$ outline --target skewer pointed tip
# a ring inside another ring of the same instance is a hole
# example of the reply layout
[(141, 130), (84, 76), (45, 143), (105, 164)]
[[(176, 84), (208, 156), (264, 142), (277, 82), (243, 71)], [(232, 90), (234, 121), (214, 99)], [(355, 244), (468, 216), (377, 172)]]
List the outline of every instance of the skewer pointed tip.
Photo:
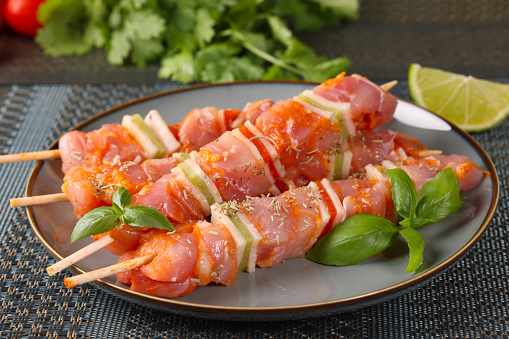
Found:
[(35, 205), (45, 204), (58, 202), (62, 202), (69, 201), (65, 193), (56, 193), (52, 194), (37, 196), (31, 196), (27, 197), (15, 198), (10, 199), (10, 205), (12, 208), (17, 207), (23, 207)]
[(387, 92), (395, 86), (398, 82), (397, 80), (393, 80), (393, 81), (380, 85), (380, 88), (385, 91)]
[(96, 241), (95, 241), (74, 253), (58, 262), (50, 266), (46, 269), (48, 274), (51, 276), (57, 273), (79, 261), (111, 243), (116, 240), (108, 234)]
[(31, 152), (14, 154), (0, 155), (0, 164), (28, 161), (35, 160), (44, 160), (60, 158), (60, 151), (57, 149), (50, 150)]
[(64, 283), (67, 288), (71, 288), (93, 281), (113, 275), (131, 270), (139, 267), (148, 263), (154, 259), (155, 255), (147, 255), (145, 256), (139, 257), (96, 270), (92, 271), (79, 275), (69, 278), (64, 278)]
[(426, 157), (434, 155), (440, 155), (444, 152), (441, 150), (421, 150), (419, 151), (418, 152), (418, 156), (421, 157)]

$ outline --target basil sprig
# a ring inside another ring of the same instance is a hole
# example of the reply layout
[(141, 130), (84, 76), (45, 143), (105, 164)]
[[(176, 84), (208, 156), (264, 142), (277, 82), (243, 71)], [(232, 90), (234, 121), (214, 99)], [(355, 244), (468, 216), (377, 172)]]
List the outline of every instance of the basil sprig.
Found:
[(175, 230), (170, 221), (159, 211), (151, 207), (146, 206), (130, 205), (132, 198), (128, 190), (123, 187), (119, 187), (112, 197), (112, 206), (108, 207), (99, 207), (85, 214), (77, 223), (71, 235), (71, 243), (82, 238), (107, 232), (118, 226), (120, 228), (126, 224), (132, 227), (147, 227), (163, 229), (171, 231)]
[(398, 235), (402, 236), (408, 244), (409, 250), (409, 262), (406, 272), (413, 272), (421, 265), (424, 248), (424, 239), (416, 228), (438, 222), (456, 211), (462, 206), (463, 200), (460, 195), (458, 180), (452, 168), (447, 168), (440, 172), (417, 193), (413, 182), (404, 170), (396, 168), (387, 171), (392, 187), (392, 197), (397, 211), (402, 219), (398, 225), (384, 218), (374, 215), (363, 213), (354, 215), (335, 227), (333, 231), (321, 238), (313, 248), (306, 256), (307, 259), (323, 264), (339, 266), (352, 265), (379, 253), (391, 246), (397, 241)]

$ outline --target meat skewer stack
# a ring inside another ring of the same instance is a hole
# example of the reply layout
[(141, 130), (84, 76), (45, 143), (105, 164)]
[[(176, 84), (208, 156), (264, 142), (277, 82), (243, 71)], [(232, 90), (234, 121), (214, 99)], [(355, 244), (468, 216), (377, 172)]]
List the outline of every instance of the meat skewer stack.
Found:
[[(370, 132), (391, 119), (396, 105), (396, 99), (362, 77), (341, 75), (291, 99), (276, 103), (258, 102), (249, 120), (244, 110), (229, 122), (246, 121), (233, 131), (227, 131), (195, 152), (186, 160), (179, 159), (168, 165), (167, 174), (161, 172), (133, 188), (133, 203), (156, 208), (172, 221), (182, 224), (174, 235), (146, 228), (131, 230), (126, 227), (95, 236), (97, 249), (104, 245), (113, 253), (122, 255), (120, 271), (145, 265), (127, 273), (120, 273), (119, 280), (132, 284), (132, 288), (147, 293), (172, 297), (187, 294), (198, 285), (204, 285), (212, 281), (229, 284), (234, 282), (238, 270), (252, 271), (255, 264), (262, 267), (271, 267), (283, 260), (301, 256), (310, 249), (316, 240), (348, 216), (364, 211), (371, 203), (384, 205), (381, 210), (371, 209), (376, 214), (393, 219), (395, 215), (390, 196), (390, 185), (379, 171), (368, 166), (367, 179), (347, 179), (347, 186), (351, 184), (350, 180), (359, 180), (351, 186), (363, 187), (359, 190), (343, 189), (341, 181), (331, 183), (330, 180), (344, 178), (355, 172), (363, 172), (366, 163), (380, 164), (383, 160), (408, 161), (406, 166), (434, 164), (435, 168), (449, 158), (416, 159), (410, 156), (422, 155), (425, 148), (416, 140), (391, 131)], [(65, 166), (67, 180), (62, 188), (73, 204), (78, 218), (95, 207), (109, 203), (108, 198), (119, 185), (111, 185), (109, 193), (93, 191), (94, 196), (101, 196), (100, 200), (76, 198), (83, 194), (83, 178), (90, 179), (89, 172), (69, 161)], [(146, 255), (144, 248), (173, 248), (181, 246), (170, 250), (182, 256), (172, 262), (169, 269), (177, 273), (179, 265), (185, 265), (195, 277), (145, 274), (152, 268), (154, 273), (169, 264), (152, 252)], [(293, 234), (306, 234), (305, 246), (286, 241), (274, 229), (274, 220), (278, 221), (277, 229), (281, 229), (288, 222)], [(117, 166), (112, 171), (117, 173), (138, 165), (113, 157), (110, 162)], [(272, 213), (270, 226), (264, 215), (270, 206), (279, 206), (278, 215)], [(193, 253), (202, 267), (188, 264), (185, 253)], [(462, 159), (469, 172), (483, 174), (476, 166)], [(267, 193), (278, 194), (286, 192), (276, 198), (245, 198)], [(276, 251), (282, 256), (277, 260), (270, 256), (263, 260), (263, 253)], [(66, 285), (72, 286), (90, 280), (88, 275), (84, 280), (67, 280)], [(205, 234), (221, 235), (220, 240), (213, 240)], [(192, 150), (194, 143), (187, 143), (183, 150)], [(212, 213), (212, 223), (201, 221)], [(293, 211), (293, 222), (282, 220), (290, 217), (289, 210)], [(281, 218), (281, 207), (288, 213)], [(365, 199), (372, 194), (380, 199)], [(99, 186), (103, 189), (108, 186), (104, 181)], [(91, 201), (85, 208), (76, 207)], [(335, 185), (342, 186), (339, 191), (334, 189)], [(359, 194), (365, 202), (357, 201)], [(177, 281), (184, 285), (171, 285)], [(136, 157), (135, 151), (128, 158)], [(103, 167), (100, 174), (106, 176)], [(308, 235), (306, 229), (314, 231)], [(302, 222), (313, 226), (305, 227)]]
[[(369, 213), (395, 221), (397, 216), (391, 194), (391, 185), (381, 166), (367, 165), (365, 177), (333, 181), (325, 179), (311, 183), (307, 186), (290, 190), (276, 197), (249, 198), (241, 203), (226, 202), (212, 206), (212, 222), (200, 221), (180, 225), (175, 233), (159, 230), (152, 230), (142, 235), (138, 248), (122, 254), (117, 265), (64, 280), (66, 287), (72, 287), (110, 275), (113, 269), (119, 281), (131, 285), (131, 290), (157, 296), (172, 298), (188, 294), (198, 286), (203, 286), (213, 282), (226, 285), (233, 284), (239, 271), (253, 272), (255, 266), (270, 268), (287, 259), (303, 257), (319, 239), (348, 217), (360, 213)], [(417, 190), (444, 168), (452, 167), (458, 175), (461, 191), (472, 189), (482, 180), (484, 173), (467, 158), (454, 155), (435, 158), (415, 159), (399, 164), (384, 162), (384, 169), (400, 167), (412, 177)]]
[[(218, 110), (212, 107), (207, 107), (192, 110), (180, 123), (172, 125), (166, 125), (157, 111), (153, 110), (149, 112), (144, 121), (140, 122), (143, 129), (132, 126), (133, 117), (129, 116), (124, 117), (125, 124), (105, 124), (100, 129), (89, 132), (73, 131), (64, 134), (59, 141), (59, 149), (36, 152), (7, 155), (0, 156), (0, 163), (61, 158), (62, 162), (62, 170), (65, 175), (71, 169), (79, 168), (94, 175), (98, 173), (111, 172), (129, 166), (136, 177), (143, 172), (144, 177), (151, 180), (167, 173), (177, 162), (168, 157), (176, 153), (194, 151), (216, 138), (226, 131), (237, 127), (247, 119), (253, 119), (262, 111), (272, 105), (272, 100), (262, 100), (246, 104), (243, 110), (227, 109)], [(11, 199), (11, 207), (29, 206), (69, 200), (65, 193), (43, 197), (32, 197)], [(153, 159), (155, 145), (150, 139), (149, 135), (155, 136), (157, 131), (157, 138), (165, 158), (161, 159)], [(149, 122), (150, 126), (144, 122)]]
[[(101, 195), (106, 197), (106, 202), (101, 202), (89, 196), (85, 200), (91, 205), (82, 209), (80, 202), (84, 199), (77, 199), (76, 213), (79, 217), (91, 209), (105, 203), (110, 204), (107, 198), (118, 185), (107, 183), (102, 179), (110, 174), (114, 181), (119, 181), (121, 186), (125, 175), (135, 179), (131, 186), (130, 193), (136, 193), (138, 189), (146, 184), (147, 180), (152, 181), (171, 170), (177, 161), (169, 161), (155, 160), (139, 165), (131, 160), (136, 157), (141, 158), (140, 149), (132, 139), (126, 136), (127, 132), (118, 125), (114, 126), (107, 125), (102, 130), (86, 133), (75, 131), (67, 134), (60, 141), (61, 154), (63, 155), (63, 171), (67, 174), (65, 178), (71, 177), (70, 181), (73, 185), (77, 185), (80, 189), (88, 185), (88, 178), (95, 177), (99, 188), (94, 190), (94, 195)], [(396, 102), (395, 98), (382, 91), (375, 85), (360, 77), (340, 77), (339, 81), (330, 80), (329, 83), (338, 84), (339, 89), (332, 90), (326, 87), (327, 82), (317, 87), (312, 91), (307, 91), (295, 98), (300, 101), (307, 100), (322, 108), (317, 109), (310, 105), (299, 107), (308, 107), (306, 109), (321, 110), (323, 115), (328, 118), (335, 118), (339, 123), (350, 125), (349, 133), (353, 134), (353, 123), (359, 124), (362, 129), (366, 123), (374, 124), (373, 127), (390, 119)], [(298, 146), (294, 148), (286, 140), (282, 140), (288, 144), (286, 148), (287, 155), (285, 164), (289, 171), (290, 182), (296, 187), (307, 183), (311, 179), (322, 177), (326, 174), (332, 178), (331, 174), (333, 169), (330, 165), (334, 156), (328, 154), (323, 157), (330, 157), (325, 161), (319, 157), (324, 154), (316, 148), (304, 153)], [(227, 121), (238, 121), (239, 117), (250, 122), (256, 120), (259, 115), (272, 106), (273, 103), (263, 100), (249, 105), (233, 120), (232, 118)], [(323, 95), (335, 96), (338, 104), (350, 113), (351, 118), (339, 119), (337, 110), (332, 107), (328, 113), (323, 111), (326, 107), (323, 102), (333, 106), (335, 102), (329, 102), (321, 96), (315, 94), (314, 92), (323, 92)], [(330, 128), (335, 124), (330, 124), (328, 119), (325, 125), (322, 117), (321, 121), (325, 128), (314, 128), (315, 134), (323, 130), (328, 133), (329, 137), (326, 145), (320, 146), (330, 152), (331, 139), (335, 143), (337, 132)], [(272, 149), (270, 142), (262, 139), (256, 140), (260, 136), (256, 136), (247, 144), (266, 144), (257, 147), (261, 149)], [(307, 132), (303, 121), (298, 121), (297, 124), (288, 124), (287, 128)], [(183, 125), (189, 126), (188, 121), (212, 121), (199, 117), (194, 117), (191, 113), (192, 119), (184, 119)], [(300, 168), (299, 171), (304, 174), (320, 171), (310, 178), (302, 177), (295, 169), (297, 163)], [(363, 112), (368, 104), (372, 110), (362, 122)], [(105, 163), (113, 164), (106, 169), (101, 167), (96, 168), (94, 164)], [(366, 93), (362, 96), (356, 97), (354, 91), (363, 88)], [(274, 162), (265, 155), (269, 167)], [(108, 192), (102, 192), (102, 187), (112, 187)], [(347, 170), (345, 174), (348, 175), (348, 161), (343, 161)], [(248, 135), (251, 133), (245, 126), (241, 126)], [(80, 166), (85, 162), (89, 164), (88, 169)], [(273, 124), (270, 128), (286, 127)], [(87, 182), (79, 185), (80, 177)], [(18, 206), (17, 199), (13, 199), (12, 204)], [(327, 135), (321, 135), (320, 139), (326, 140)], [(209, 113), (210, 109), (204, 109), (200, 111)], [(348, 149), (345, 153), (351, 157), (351, 153)], [(76, 196), (72, 196), (71, 202), (75, 201)], [(67, 173), (71, 168), (75, 173)], [(226, 121), (224, 117), (216, 120)], [(224, 130), (222, 127), (215, 135)], [(344, 147), (351, 148), (345, 142)], [(375, 119), (383, 120), (375, 123)], [(312, 155), (306, 154), (310, 152), (316, 153)], [(63, 185), (65, 193), (67, 185)], [(165, 167), (162, 172), (159, 167)], [(289, 186), (283, 185), (283, 190)], [(126, 151), (119, 154), (119, 150)], [(338, 152), (341, 157), (343, 152)], [(322, 163), (317, 163), (316, 158)], [(311, 114), (305, 114), (306, 118)], [(237, 132), (237, 136), (243, 137)], [(372, 140), (377, 136), (371, 136)], [(336, 159), (335, 163), (341, 163)], [(155, 171), (157, 176), (152, 175)], [(128, 174), (134, 172), (133, 176)], [(69, 198), (69, 191), (66, 196)], [(323, 103), (318, 103), (319, 99)], [(291, 142), (296, 142), (294, 138)], [(90, 147), (93, 152), (89, 152)], [(293, 128), (300, 125), (301, 127)], [(331, 134), (334, 138), (330, 138)]]
[[(248, 121), (238, 129), (223, 134), (216, 140), (202, 147), (193, 158), (185, 161), (155, 182), (147, 184), (143, 189), (133, 196), (133, 204), (155, 207), (173, 222), (181, 223), (193, 220), (202, 220), (210, 214), (210, 205), (224, 201), (241, 201), (247, 196), (256, 196), (273, 190), (278, 193), (279, 187), (275, 186), (277, 179), (288, 178), (284, 168), (291, 169), (292, 187), (299, 187), (332, 175), (336, 162), (331, 161), (330, 153), (338, 144), (340, 130), (338, 122), (349, 121), (350, 130), (342, 133), (355, 134), (355, 126), (366, 128), (376, 127), (390, 120), (394, 111), (396, 99), (361, 77), (340, 77), (316, 87), (313, 91), (321, 91), (330, 97), (336, 97), (337, 105), (341, 105), (350, 115), (341, 120), (333, 120), (338, 113), (333, 110), (327, 115), (314, 113), (311, 105), (306, 106), (295, 100), (282, 101), (272, 106), (258, 117), (255, 126)], [(107, 235), (113, 239), (105, 248), (117, 255), (137, 246), (140, 234), (147, 231), (143, 229), (131, 230), (125, 227), (105, 234), (94, 236), (96, 240)], [(75, 186), (64, 186), (72, 196), (84, 195), (82, 186), (91, 191), (86, 199), (72, 198), (79, 217), (81, 211), (90, 211), (88, 205), (82, 210), (76, 202), (91, 203), (96, 195), (88, 181), (72, 180), (71, 185), (84, 182)], [(304, 92), (308, 99), (312, 96), (318, 100), (318, 95)], [(365, 96), (355, 95), (360, 86)], [(390, 134), (388, 145), (392, 143), (395, 134)], [(358, 148), (364, 150), (367, 140)], [(95, 198), (99, 202), (95, 207), (101, 206), (101, 199)], [(385, 157), (389, 151), (382, 147)], [(344, 107), (349, 103), (352, 108)], [(322, 102), (322, 112), (325, 106)], [(329, 105), (335, 103), (327, 101)], [(352, 96), (355, 100), (349, 101)]]

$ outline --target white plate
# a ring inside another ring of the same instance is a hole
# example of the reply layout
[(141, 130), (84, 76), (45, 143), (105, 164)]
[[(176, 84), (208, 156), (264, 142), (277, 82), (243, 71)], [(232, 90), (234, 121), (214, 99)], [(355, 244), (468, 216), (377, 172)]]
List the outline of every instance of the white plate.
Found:
[[(479, 145), (467, 134), (435, 115), (408, 102), (400, 100), (395, 119), (384, 127), (396, 130), (417, 138), (433, 149), (442, 149), (445, 154), (457, 153), (468, 156), (483, 169), (492, 173), (474, 189), (466, 193), (468, 200), (463, 209), (439, 223), (421, 228), (426, 243), (424, 262), (417, 274), (405, 273), (408, 258), (406, 245), (402, 240), (380, 255), (350, 267), (332, 267), (320, 265), (303, 259), (289, 260), (271, 269), (257, 269), (253, 274), (239, 273), (236, 283), (229, 287), (211, 285), (198, 288), (189, 295), (174, 299), (159, 298), (131, 292), (128, 286), (118, 282), (114, 276), (94, 283), (95, 285), (130, 301), (176, 313), (195, 316), (235, 320), (260, 320), (291, 319), (323, 315), (350, 310), (392, 298), (418, 286), (430, 278), (436, 276), (462, 257), (481, 236), (493, 216), (498, 199), (499, 189), (498, 179), (492, 162)], [(207, 106), (222, 108), (242, 108), (248, 102), (266, 98), (285, 99), (313, 86), (309, 83), (281, 82), (248, 82), (209, 86), (199, 86), (155, 95), (111, 109), (78, 126), (80, 130), (88, 131), (99, 128), (103, 123), (120, 122), (123, 115), (138, 113), (143, 115), (152, 109), (157, 109), (169, 124), (178, 122), (193, 108)], [(69, 239), (76, 220), (70, 203), (57, 203), (49, 205), (28, 208), (29, 218), (34, 230), (42, 242), (54, 256), (60, 259), (69, 255), (89, 243), (91, 239), (81, 240), (71, 245)], [(27, 186), (27, 195), (37, 195), (60, 192), (62, 177), (60, 159), (37, 163)], [(77, 272), (85, 272), (116, 263), (119, 258), (101, 249), (72, 268)]]

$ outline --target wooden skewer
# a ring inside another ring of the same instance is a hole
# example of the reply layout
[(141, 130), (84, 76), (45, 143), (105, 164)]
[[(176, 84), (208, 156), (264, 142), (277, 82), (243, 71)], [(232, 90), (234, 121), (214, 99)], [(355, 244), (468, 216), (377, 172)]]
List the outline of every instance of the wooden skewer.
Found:
[(72, 288), (82, 284), (123, 272), (131, 270), (146, 264), (153, 260), (154, 255), (148, 255), (137, 258), (129, 260), (103, 268), (89, 272), (69, 278), (64, 279), (64, 283), (67, 288)]
[(382, 90), (386, 91), (386, 92), (393, 88), (398, 82), (397, 80), (393, 80), (393, 81), (380, 85), (380, 88), (382, 88)]
[[(11, 199), (10, 202), (11, 207), (24, 207), (28, 206), (45, 204), (59, 202), (63, 202), (68, 201), (68, 197), (63, 193), (56, 193), (54, 194), (50, 194), (46, 195), (16, 198)], [(443, 153), (441, 150), (421, 150), (417, 152), (419, 157), (425, 157), (435, 155), (439, 155)]]
[(51, 266), (47, 268), (47, 273), (51, 276), (59, 272), (93, 253), (113, 242), (114, 238), (109, 235), (106, 235), (100, 239), (88, 245), (74, 253)]
[(418, 156), (421, 157), (425, 157), (435, 155), (439, 155), (443, 153), (442, 150), (421, 150), (419, 151), (418, 152)]
[(34, 196), (18, 198), (14, 198), (10, 200), (10, 206), (14, 208), (15, 207), (21, 207), (37, 205), (52, 203), (59, 202), (64, 202), (69, 200), (65, 193), (54, 193), (56, 194), (51, 194), (38, 196)]
[[(51, 203), (68, 201), (67, 196), (63, 193), (56, 193), (47, 195), (30, 197), (16, 198), (11, 199), (10, 202), (11, 207), (21, 207)], [(56, 158), (60, 157), (60, 151), (58, 150), (51, 150), (36, 152), (7, 155), (0, 156), (0, 164), (19, 161), (36, 160), (42, 160)], [(394, 87), (397, 83), (397, 79), (392, 81), (379, 86), (385, 91), (388, 91)], [(442, 153), (441, 151), (429, 151), (424, 155), (418, 155), (421, 156), (428, 156)]]
[[(17, 154), (9, 154), (0, 156), (0, 164), (18, 162), (28, 161), (35, 160), (44, 160), (60, 158), (61, 156), (60, 152), (57, 148), (53, 150), (49, 150), (32, 152), (21, 153)], [(393, 88), (397, 84), (398, 80), (393, 80), (393, 81), (380, 85), (380, 88), (386, 92)]]
[(60, 158), (60, 151), (57, 149), (53, 150), (48, 150), (35, 152), (31, 152), (15, 154), (9, 154), (0, 156), (0, 164), (16, 162), (28, 161), (33, 160), (42, 160)]

